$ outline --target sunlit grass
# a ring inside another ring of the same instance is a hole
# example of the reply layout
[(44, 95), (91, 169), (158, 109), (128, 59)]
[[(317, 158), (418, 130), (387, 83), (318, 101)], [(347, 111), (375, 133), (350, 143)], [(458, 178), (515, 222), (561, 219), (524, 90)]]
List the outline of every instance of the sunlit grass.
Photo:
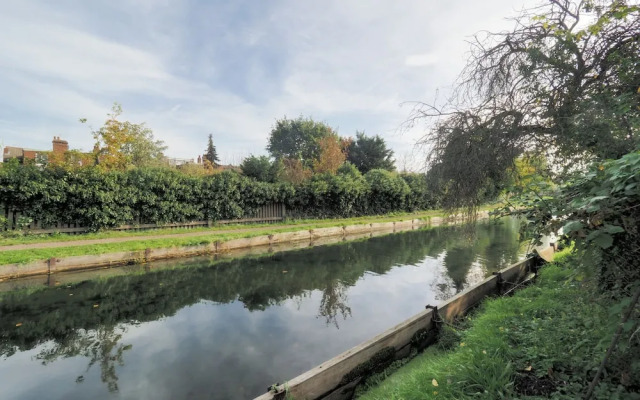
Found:
[[(242, 229), (261, 229), (267, 227), (294, 226), (303, 226), (312, 225), (316, 227), (339, 226), (361, 223), (386, 222), (434, 217), (447, 216), (443, 210), (428, 210), (415, 212), (400, 212), (383, 215), (354, 217), (348, 218), (302, 219), (287, 219), (281, 222), (270, 223), (238, 224), (227, 224), (208, 227), (151, 229), (135, 231), (134, 230), (120, 231), (111, 230), (78, 234), (57, 233), (49, 234), (24, 234), (8, 233), (0, 234), (0, 246), (24, 244), (84, 240), (163, 235), (168, 235), (186, 233), (219, 233), (223, 231)], [(499, 206), (491, 204), (480, 208), (480, 210), (491, 210)]]
[[(548, 379), (550, 374), (564, 384), (560, 398), (579, 398), (587, 381), (587, 374), (600, 360), (602, 351), (597, 345), (615, 326), (604, 304), (595, 300), (591, 291), (575, 280), (575, 270), (565, 266), (566, 255), (561, 255), (556, 262), (543, 268), (536, 284), (518, 292), (512, 297), (487, 300), (470, 320), (470, 327), (460, 333), (461, 338), (453, 350), (443, 351), (435, 345), (377, 384), (376, 380), (360, 398), (369, 400), (378, 399), (464, 399), (541, 398), (546, 396), (528, 397), (517, 392), (515, 384), (517, 374), (532, 374), (541, 379)], [(608, 388), (604, 382), (605, 393), (612, 394), (620, 389), (613, 385)]]
[[(0, 253), (0, 265), (11, 264), (24, 264), (40, 260), (44, 260), (54, 257), (59, 258), (84, 255), (96, 255), (129, 251), (199, 245), (208, 244), (218, 241), (226, 241), (239, 238), (248, 238), (275, 233), (300, 231), (309, 229), (380, 222), (388, 222), (446, 216), (442, 210), (430, 210), (416, 213), (395, 213), (379, 216), (367, 216), (351, 218), (291, 220), (273, 224), (233, 225), (226, 225), (209, 228), (179, 229), (167, 229), (143, 231), (109, 231), (75, 235), (62, 234), (44, 235), (30, 235), (0, 238), (0, 245), (30, 244), (54, 242), (70, 242), (79, 240), (121, 238), (134, 238), (142, 236), (163, 235), (186, 233), (203, 233), (199, 235), (184, 237), (173, 237), (122, 241), (124, 242), (49, 248), (37, 248), (21, 250), (5, 250)], [(496, 207), (492, 205), (487, 205), (482, 210), (488, 210)], [(233, 232), (233, 230), (242, 230), (242, 232)]]
[(228, 224), (209, 227), (183, 228), (168, 228), (133, 231), (106, 231), (78, 234), (67, 234), (63, 233), (28, 235), (0, 236), (0, 246), (20, 244), (55, 242), (130, 237), (180, 234), (185, 233), (217, 233), (224, 231), (242, 229), (261, 229), (267, 227), (276, 228), (282, 226), (298, 225), (303, 226), (312, 225), (316, 227), (327, 226), (339, 226), (365, 222), (396, 221), (413, 218), (417, 219), (444, 215), (440, 209), (420, 212), (410, 213), (396, 213), (379, 216), (368, 216), (349, 218), (321, 219), (307, 219), (287, 220), (280, 222), (265, 224)]
[(276, 233), (293, 232), (310, 229), (334, 226), (342, 226), (356, 223), (393, 221), (407, 219), (400, 217), (385, 217), (383, 218), (357, 221), (351, 220), (344, 224), (328, 223), (321, 223), (298, 225), (294, 227), (285, 227), (277, 225), (262, 225), (247, 232), (230, 233), (223, 231), (205, 232), (201, 235), (178, 238), (174, 237), (145, 240), (135, 240), (122, 242), (51, 248), (41, 248), (21, 250), (7, 250), (0, 253), (0, 265), (11, 264), (24, 264), (35, 261), (48, 259), (52, 257), (59, 258), (84, 255), (95, 255), (131, 251), (141, 251), (148, 248), (152, 249), (191, 246), (210, 244), (218, 241), (222, 242), (242, 238), (248, 238)]

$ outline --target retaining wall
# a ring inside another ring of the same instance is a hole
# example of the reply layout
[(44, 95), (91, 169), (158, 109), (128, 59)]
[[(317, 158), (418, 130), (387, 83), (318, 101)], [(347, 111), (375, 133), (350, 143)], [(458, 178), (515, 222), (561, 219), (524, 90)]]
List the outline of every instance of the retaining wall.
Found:
[[(460, 222), (460, 218), (452, 218), (446, 219), (438, 217), (423, 219), (415, 219), (403, 221), (352, 225), (341, 227), (332, 227), (277, 233), (208, 244), (143, 250), (92, 255), (73, 256), (61, 258), (52, 258), (48, 260), (41, 260), (24, 264), (9, 264), (0, 266), (0, 280), (17, 278), (64, 271), (124, 265), (166, 259), (207, 254), (218, 254), (234, 250), (255, 247), (270, 246), (276, 249), (280, 244), (302, 242), (309, 244), (316, 242), (321, 238), (335, 237), (355, 239), (379, 232), (386, 233), (398, 232), (416, 229), (423, 226), (438, 226), (448, 223)], [(477, 214), (479, 219), (488, 218), (488, 213), (482, 212)]]
[[(436, 341), (438, 326), (444, 321), (450, 322), (476, 305), (488, 296), (506, 292), (529, 277), (537, 268), (540, 262), (538, 257), (532, 257), (501, 270), (496, 274), (473, 286), (439, 305), (436, 309), (428, 309), (361, 344), (288, 381), (286, 386), (289, 394), (297, 400), (340, 400), (351, 399), (356, 386), (365, 378), (375, 372), (381, 371), (394, 361), (409, 356), (412, 348), (421, 350)], [(274, 390), (256, 398), (255, 400), (280, 400), (286, 397), (285, 387), (281, 385)]]

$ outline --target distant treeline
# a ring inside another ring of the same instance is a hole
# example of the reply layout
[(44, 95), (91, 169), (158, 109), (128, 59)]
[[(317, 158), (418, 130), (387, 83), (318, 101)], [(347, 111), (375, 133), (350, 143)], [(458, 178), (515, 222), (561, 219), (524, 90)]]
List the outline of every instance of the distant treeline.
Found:
[[(297, 185), (284, 182), (273, 183), (261, 182), (232, 171), (227, 171), (214, 175), (192, 176), (171, 168), (138, 168), (125, 171), (102, 171), (96, 168), (80, 168), (72, 170), (63, 168), (43, 168), (28, 164), (6, 163), (0, 167), (0, 207), (10, 209), (28, 220), (39, 221), (43, 227), (63, 223), (73, 223), (96, 230), (134, 223), (164, 223), (209, 220), (237, 219), (252, 216), (261, 205), (272, 203), (285, 203), (289, 215), (297, 217), (347, 217), (434, 208), (436, 202), (429, 192), (424, 174), (401, 174), (379, 169), (372, 170), (363, 175), (356, 168), (343, 168), (336, 174), (317, 174)], [(7, 223), (1, 210), (0, 225)]]

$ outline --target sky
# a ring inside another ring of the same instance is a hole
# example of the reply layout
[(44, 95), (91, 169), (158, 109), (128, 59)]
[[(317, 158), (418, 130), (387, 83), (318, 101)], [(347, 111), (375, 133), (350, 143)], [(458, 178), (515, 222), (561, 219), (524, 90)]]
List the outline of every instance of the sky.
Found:
[(499, 31), (513, 28), (512, 18), (523, 8), (539, 4), (534, 0), (406, 0), (402, 1), (350, 0), (301, 1), (293, 0), (248, 1), (196, 0), (110, 0), (74, 1), (2, 0), (0, 22), (0, 144), (48, 150), (55, 135), (67, 140), (72, 149), (90, 150), (93, 146), (92, 130), (101, 127), (114, 102), (123, 105), (122, 119), (145, 124), (168, 146), (168, 157), (194, 158), (203, 153), (210, 133), (223, 164), (239, 164), (245, 156), (266, 154), (265, 146), (276, 119), (306, 116), (329, 124), (342, 136), (355, 136), (356, 130), (383, 137), (394, 152), (398, 169), (419, 169), (425, 152), (413, 146), (427, 127), (419, 125), (408, 131), (399, 128), (410, 114), (412, 101), (430, 101), (445, 96), (464, 64), (472, 35), (483, 30)]

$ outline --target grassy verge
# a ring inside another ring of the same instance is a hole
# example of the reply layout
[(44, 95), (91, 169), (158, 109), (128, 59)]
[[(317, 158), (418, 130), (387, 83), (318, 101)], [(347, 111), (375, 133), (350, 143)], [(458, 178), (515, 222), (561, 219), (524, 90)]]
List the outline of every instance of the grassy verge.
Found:
[[(410, 213), (396, 213), (378, 216), (368, 216), (349, 218), (321, 219), (308, 219), (288, 220), (281, 222), (267, 224), (229, 224), (211, 227), (183, 228), (174, 228), (134, 231), (107, 231), (79, 234), (66, 234), (62, 233), (46, 234), (32, 234), (0, 236), (0, 246), (21, 244), (71, 241), (95, 239), (102, 239), (156, 235), (202, 232), (203, 234), (214, 233), (235, 229), (245, 229), (270, 227), (275, 228), (285, 225), (299, 225), (303, 226), (312, 225), (316, 227), (327, 226), (338, 226), (368, 222), (386, 222), (404, 220), (414, 218), (418, 219), (445, 215), (440, 209), (420, 212)], [(487, 209), (496, 208), (487, 206)]]
[[(489, 300), (468, 319), (469, 327), (463, 331), (447, 328), (444, 341), (452, 346), (438, 345), (431, 347), (394, 373), (374, 377), (361, 395), (360, 399), (460, 399), (541, 398), (574, 399), (583, 395), (603, 356), (620, 316), (611, 306), (611, 301), (598, 295), (567, 266), (577, 262), (565, 254), (556, 257), (556, 262), (544, 268), (536, 284), (518, 292), (512, 297)], [(606, 376), (598, 386), (595, 399), (640, 398), (634, 391), (640, 390), (640, 374), (634, 374), (640, 367), (639, 345), (615, 352)]]
[[(167, 248), (175, 246), (188, 246), (208, 244), (218, 241), (226, 241), (241, 238), (248, 238), (276, 233), (291, 232), (303, 229), (311, 229), (332, 226), (340, 226), (361, 223), (396, 221), (410, 219), (407, 215), (397, 216), (371, 217), (364, 219), (325, 220), (314, 223), (299, 224), (293, 227), (284, 227), (276, 225), (258, 226), (248, 232), (236, 233), (230, 233), (223, 231), (204, 232), (200, 235), (181, 238), (163, 238), (147, 240), (136, 240), (124, 242), (50, 248), (19, 250), (7, 250), (0, 253), (0, 265), (11, 264), (23, 264), (39, 260), (43, 260), (53, 257), (58, 258), (83, 255), (97, 255), (118, 252), (143, 250), (147, 248), (155, 249), (160, 248)], [(415, 218), (419, 217), (426, 218), (427, 214), (411, 214)]]

